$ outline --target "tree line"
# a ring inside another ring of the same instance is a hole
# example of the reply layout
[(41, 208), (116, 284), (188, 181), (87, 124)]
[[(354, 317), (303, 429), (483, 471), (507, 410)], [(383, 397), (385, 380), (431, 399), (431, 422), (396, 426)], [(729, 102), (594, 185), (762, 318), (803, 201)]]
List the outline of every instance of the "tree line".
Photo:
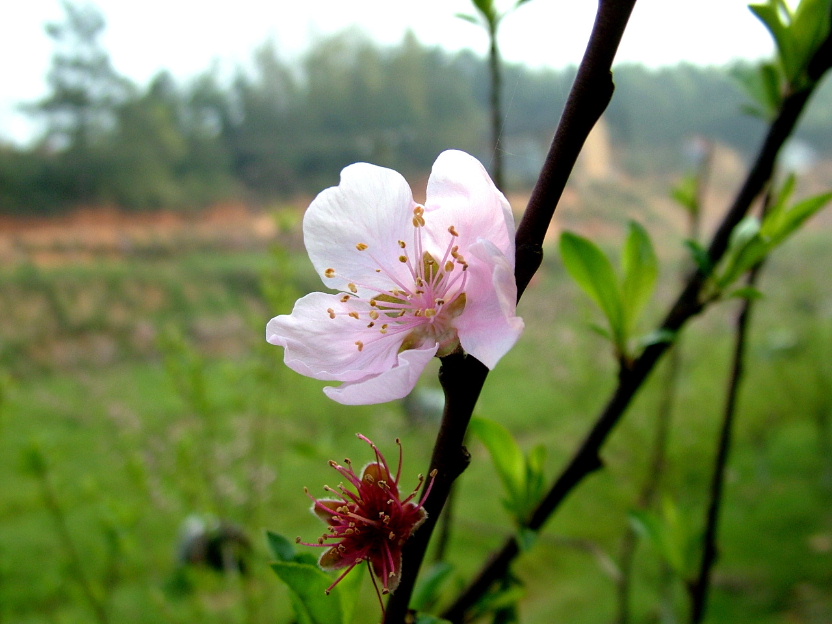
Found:
[[(143, 87), (117, 73), (99, 39), (105, 28), (104, 16), (94, 6), (65, 3), (65, 20), (46, 26), (55, 49), (47, 77), (48, 96), (25, 107), (28, 113), (43, 122), (44, 132), (29, 148), (0, 143), (0, 213), (50, 214), (80, 205), (111, 204), (130, 210), (195, 208), (235, 196), (257, 204), (337, 184), (337, 172), (350, 162), (367, 161), (394, 168), (408, 175), (424, 174), (440, 151), (453, 146), (489, 161), (487, 61), (468, 51), (453, 53), (421, 44), (411, 32), (396, 46), (382, 47), (353, 30), (317, 41), (296, 64), (282, 59), (274, 42), (267, 41), (254, 52), (250, 67), (238, 67), (228, 79), (214, 67), (187, 81), (178, 81), (164, 70)], [(762, 123), (740, 112), (745, 98), (730, 73), (740, 68), (704, 68), (687, 65), (658, 69), (632, 65), (616, 69), (617, 93), (606, 115), (611, 135), (621, 149), (631, 155), (665, 153), (662, 167), (681, 163), (683, 142), (692, 136), (718, 137), (744, 153), (755, 149)], [(506, 65), (504, 72), (505, 123), (503, 136), (509, 185), (521, 186), (534, 179), (574, 77), (574, 67), (558, 70)], [(820, 154), (832, 154), (832, 132), (823, 112), (832, 109), (832, 90), (827, 83), (801, 125), (801, 134)]]

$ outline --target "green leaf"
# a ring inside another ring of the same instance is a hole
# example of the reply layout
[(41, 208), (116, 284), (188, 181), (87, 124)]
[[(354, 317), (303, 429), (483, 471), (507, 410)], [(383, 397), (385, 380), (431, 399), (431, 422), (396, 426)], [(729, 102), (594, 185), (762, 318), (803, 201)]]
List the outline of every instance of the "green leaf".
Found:
[(411, 608), (417, 611), (421, 611), (428, 608), (437, 602), (442, 591), (453, 571), (453, 566), (446, 562), (435, 563), (426, 573), (419, 576), (411, 602)]
[(764, 297), (764, 294), (757, 288), (750, 286), (746, 286), (734, 290), (727, 296), (734, 298), (741, 298), (751, 300), (759, 299)]
[(343, 624), (350, 624), (353, 620), (360, 596), (360, 587), (367, 569), (366, 565), (360, 565), (355, 568), (344, 578), (339, 583), (332, 593), (340, 600), (343, 617)]
[(681, 573), (683, 564), (680, 552), (673, 540), (668, 526), (665, 520), (654, 513), (646, 510), (635, 510), (630, 512), (630, 521), (637, 532), (649, 541), (675, 572)]
[(790, 83), (794, 81), (799, 71), (794, 39), (789, 27), (791, 16), (788, 12), (788, 8), (775, 0), (769, 0), (768, 4), (749, 5), (750, 9), (764, 24), (770, 32), (774, 40), (779, 54), (779, 58), (787, 79)]
[(832, 192), (830, 192), (809, 198), (798, 203), (792, 207), (772, 214), (764, 220), (761, 230), (762, 234), (771, 240), (772, 245), (778, 245), (801, 226), (806, 221), (823, 208), (832, 200)]
[(525, 459), (522, 451), (509, 430), (499, 423), (480, 417), (473, 417), (470, 424), (470, 430), (481, 440), (488, 450), (498, 474), (509, 495), (511, 501), (516, 502), (522, 499), (526, 488), (526, 474)]
[(587, 239), (571, 232), (563, 232), (560, 242), (560, 249), (564, 264), (568, 272), (577, 283), (601, 308), (607, 318), (616, 345), (622, 352), (626, 342), (626, 329), (624, 319), (622, 296), (617, 277), (610, 261), (596, 245)]
[(688, 248), (697, 267), (705, 275), (709, 275), (713, 269), (713, 264), (707, 250), (702, 244), (695, 240), (691, 239), (684, 240), (684, 246)]
[(332, 584), (332, 579), (315, 565), (281, 561), (272, 563), (271, 567), (282, 581), (289, 587), (291, 600), (300, 624), (348, 624), (343, 616), (343, 612), (340, 600), (333, 595), (327, 595), (326, 590)]
[(698, 183), (697, 175), (689, 174), (681, 179), (671, 191), (671, 197), (688, 212), (694, 215), (699, 212)]
[(658, 276), (658, 261), (649, 236), (645, 229), (638, 223), (631, 221), (629, 225), (629, 232), (622, 255), (622, 266), (624, 275), (622, 285), (622, 299), (625, 313), (626, 335), (631, 335), (641, 313), (653, 294)]
[(267, 541), (271, 554), (279, 561), (295, 561), (295, 550), (293, 542), (281, 535), (267, 530)]
[(790, 33), (795, 57), (794, 61), (799, 71), (803, 72), (807, 69), (808, 65), (815, 53), (827, 36), (830, 30), (830, 22), (832, 14), (832, 0), (801, 0), (794, 13), (791, 23)]
[(325, 594), (333, 581), (330, 575), (320, 569), (314, 556), (302, 552), (296, 553), (293, 543), (278, 533), (267, 531), (268, 548), (278, 561), (270, 565), (278, 576), (289, 588), (291, 601), (298, 620), (298, 624), (349, 624), (352, 620), (359, 594), (360, 586), (365, 570), (364, 566), (359, 566), (342, 579), (329, 595)]
[(527, 458), (526, 468), (527, 476), (527, 491), (526, 495), (529, 509), (534, 505), (536, 505), (542, 497), (546, 484), (544, 468), (547, 455), (547, 448), (543, 445), (537, 445), (532, 449)]

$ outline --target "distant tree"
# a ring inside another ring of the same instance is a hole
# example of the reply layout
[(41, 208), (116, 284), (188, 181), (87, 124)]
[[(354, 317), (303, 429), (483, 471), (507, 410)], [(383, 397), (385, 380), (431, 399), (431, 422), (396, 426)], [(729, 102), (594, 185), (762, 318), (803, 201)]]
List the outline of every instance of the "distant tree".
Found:
[(95, 200), (95, 181), (98, 177), (96, 170), (101, 163), (96, 157), (96, 148), (107, 133), (114, 128), (116, 107), (131, 93), (132, 85), (113, 68), (108, 54), (99, 40), (105, 28), (105, 18), (95, 6), (88, 4), (81, 5), (65, 0), (61, 3), (66, 14), (64, 21), (47, 24), (46, 31), (55, 46), (47, 81), (50, 91), (46, 97), (28, 108), (31, 113), (46, 119), (47, 125), (45, 140), (48, 148), (64, 155), (62, 159), (68, 184), (81, 201)]
[(495, 0), (471, 0), (476, 10), (476, 15), (458, 14), (460, 18), (475, 24), (482, 25), (487, 31), (489, 38), (489, 55), (488, 59), (491, 89), (490, 96), (491, 129), (492, 137), (493, 159), (493, 175), (494, 181), (498, 188), (504, 188), (503, 149), (500, 144), (504, 119), (502, 105), (502, 62), (498, 42), (498, 31), (503, 19), (513, 10), (528, 2), (528, 0), (517, 0), (510, 10), (503, 12), (499, 11)]

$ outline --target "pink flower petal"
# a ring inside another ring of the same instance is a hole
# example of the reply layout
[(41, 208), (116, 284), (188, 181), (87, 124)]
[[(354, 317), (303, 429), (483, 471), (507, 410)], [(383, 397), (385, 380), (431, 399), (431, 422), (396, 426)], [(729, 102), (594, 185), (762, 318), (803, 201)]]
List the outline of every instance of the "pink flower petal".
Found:
[(425, 219), (429, 233), (440, 239), (435, 245), (444, 249), (448, 226), (454, 226), (459, 233), (458, 242), (461, 254), (466, 255), (468, 248), (481, 238), (491, 241), (510, 261), (513, 268), (514, 256), (514, 221), (509, 204), (505, 197), (495, 186), (481, 163), (473, 157), (461, 151), (450, 150), (442, 153), (435, 162), (428, 182)]
[(402, 398), (411, 392), (415, 386), (422, 372), (437, 351), (437, 345), (428, 348), (407, 350), (398, 354), (398, 361), (395, 366), (379, 374), (369, 376), (362, 380), (345, 383), (338, 387), (325, 387), (324, 391), (329, 398), (346, 405), (357, 405), (381, 403), (396, 400)]
[[(360, 293), (370, 295), (393, 287), (389, 273), (401, 280), (410, 279), (409, 273), (404, 265), (397, 261), (400, 251), (398, 241), (412, 238), (412, 211), (415, 206), (410, 188), (404, 178), (396, 171), (364, 163), (347, 166), (342, 172), (339, 186), (326, 189), (317, 196), (305, 214), (303, 226), (305, 244), (312, 263), (326, 285), (337, 290), (347, 290), (347, 283), (357, 283)], [(335, 269), (336, 277), (325, 277), (326, 269)], [(380, 263), (384, 263), (387, 273), (377, 273)], [(361, 252), (356, 246), (362, 242), (368, 248)]]
[(482, 239), (470, 248), (470, 255), (477, 260), (471, 262), (466, 290), (469, 294), (465, 310), (455, 323), (462, 348), (491, 369), (515, 344), (524, 328), (523, 320), (516, 316), (516, 287), (512, 263), (489, 241)]
[[(397, 365), (397, 352), (404, 336), (383, 336), (376, 330), (368, 329), (365, 321), (355, 319), (347, 315), (353, 309), (350, 304), (342, 302), (339, 295), (320, 293), (311, 293), (297, 301), (291, 314), (278, 316), (269, 321), (266, 332), (267, 342), (284, 347), (284, 362), (290, 368), (301, 374), (317, 379), (332, 381), (358, 381), (370, 375), (381, 373)], [(335, 318), (330, 318), (327, 309), (332, 309), (336, 314)], [(357, 342), (362, 342), (362, 349), (358, 348)]]

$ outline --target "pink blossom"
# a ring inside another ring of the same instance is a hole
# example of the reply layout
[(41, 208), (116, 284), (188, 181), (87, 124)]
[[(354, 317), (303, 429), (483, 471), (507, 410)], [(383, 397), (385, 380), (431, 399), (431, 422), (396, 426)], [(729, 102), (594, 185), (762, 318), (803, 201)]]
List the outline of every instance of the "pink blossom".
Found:
[(431, 358), (445, 356), (461, 348), (491, 369), (515, 343), (524, 327), (516, 313), (516, 288), (514, 280), (514, 223), (508, 202), (476, 159), (460, 151), (444, 151), (436, 161), (429, 179), (425, 205), (416, 204), (404, 178), (395, 171), (362, 162), (343, 169), (340, 184), (321, 192), (306, 211), (303, 227), (305, 244), (312, 262), (326, 286), (340, 292), (336, 294), (312, 293), (297, 301), (291, 314), (274, 317), (267, 325), (267, 341), (285, 347), (284, 362), (296, 372), (318, 379), (344, 382), (341, 386), (323, 388), (328, 397), (345, 404), (373, 404), (401, 398), (411, 391)]
[(328, 592), (357, 565), (365, 561), (369, 563), (371, 571), (381, 584), (381, 591), (386, 594), (395, 591), (400, 581), (403, 545), (428, 516), (422, 506), (414, 499), (424, 480), (420, 475), (417, 488), (403, 500), (399, 491), (402, 457), (401, 444), (399, 440), (399, 465), (394, 477), (385, 458), (378, 448), (365, 436), (358, 434), (359, 438), (368, 443), (375, 453), (375, 461), (364, 466), (360, 479), (347, 458), (345, 467), (331, 460), (331, 464), (356, 490), (340, 484), (337, 490), (325, 485), (327, 491), (338, 496), (333, 499), (314, 499), (312, 511), (329, 525), (329, 531), (315, 543), (298, 542), (305, 545), (327, 548), (319, 562), (322, 568), (328, 570), (346, 569), (327, 590)]

